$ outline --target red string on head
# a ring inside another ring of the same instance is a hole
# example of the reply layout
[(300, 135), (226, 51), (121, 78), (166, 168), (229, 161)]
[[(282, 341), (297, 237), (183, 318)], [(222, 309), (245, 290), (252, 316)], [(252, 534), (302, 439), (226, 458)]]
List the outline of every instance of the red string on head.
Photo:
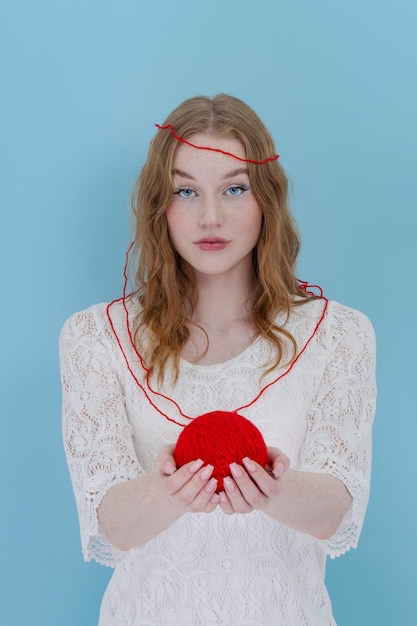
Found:
[(179, 141), (189, 146), (197, 149), (210, 151), (220, 153), (234, 158), (240, 161), (254, 164), (261, 165), (265, 164), (271, 161), (277, 160), (280, 156), (278, 154), (274, 156), (267, 158), (261, 161), (250, 159), (243, 158), (236, 155), (232, 153), (216, 148), (206, 146), (202, 146), (194, 144), (185, 139), (178, 136), (175, 131), (172, 125), (170, 124), (163, 126), (156, 124), (154, 125), (160, 130), (164, 130), (169, 129), (174, 138)]
[[(188, 420), (193, 420), (194, 418), (185, 414), (177, 402), (172, 398), (153, 389), (150, 382), (150, 372), (145, 363), (135, 344), (129, 321), (129, 315), (126, 303), (127, 298), (132, 294), (126, 295), (128, 278), (127, 273), (130, 252), (134, 245), (133, 242), (127, 250), (124, 271), (124, 277), (123, 294), (122, 298), (114, 300), (107, 305), (106, 312), (111, 328), (122, 354), (128, 370), (139, 388), (141, 389), (152, 407), (161, 415), (171, 422), (183, 428), (185, 425), (169, 416), (156, 406), (150, 395), (161, 397), (171, 403), (182, 417)], [(317, 285), (309, 285), (307, 282), (298, 280), (300, 287), (307, 295), (314, 296), (324, 301), (324, 306), (320, 317), (313, 331), (303, 347), (284, 372), (263, 387), (257, 395), (248, 403), (239, 407), (230, 413), (237, 413), (243, 409), (248, 408), (254, 404), (265, 392), (268, 389), (284, 377), (290, 373), (313, 339), (325, 317), (328, 306), (328, 299), (324, 296), (321, 288)], [(128, 358), (125, 352), (112, 320), (110, 311), (112, 306), (118, 302), (122, 302), (125, 313), (126, 328), (128, 335), (130, 344), (135, 354), (138, 358), (141, 366), (146, 375), (145, 380), (145, 386), (140, 382), (130, 366)], [(312, 290), (314, 288), (319, 291), (318, 297)]]

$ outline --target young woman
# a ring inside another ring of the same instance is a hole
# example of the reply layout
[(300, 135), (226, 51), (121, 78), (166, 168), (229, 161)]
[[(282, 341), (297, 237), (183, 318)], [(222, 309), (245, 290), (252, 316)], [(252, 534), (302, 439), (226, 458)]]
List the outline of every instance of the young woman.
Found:
[[(375, 403), (374, 333), (364, 315), (316, 294), (293, 276), (300, 243), (287, 205), (287, 181), (269, 134), (255, 113), (244, 102), (225, 94), (214, 98), (198, 97), (183, 102), (157, 130), (134, 193), (137, 262), (134, 293), (108, 305), (100, 303), (69, 318), (60, 336), (65, 446), (79, 512), (84, 557), (116, 568), (101, 604), (100, 626), (206, 626), (214, 624), (225, 626), (327, 626), (335, 623), (324, 581), (326, 555), (338, 556), (357, 544), (369, 495), (372, 423)], [(265, 468), (249, 457), (231, 465), (220, 490), (211, 465), (199, 457), (177, 468), (173, 449), (182, 429), (196, 417), (214, 410), (238, 412), (259, 427), (268, 448), (268, 460)]]

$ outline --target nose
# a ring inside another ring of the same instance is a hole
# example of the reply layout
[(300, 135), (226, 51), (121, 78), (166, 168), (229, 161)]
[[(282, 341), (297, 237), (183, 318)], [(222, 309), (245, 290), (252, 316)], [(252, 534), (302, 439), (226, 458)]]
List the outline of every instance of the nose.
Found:
[(221, 200), (215, 197), (208, 198), (202, 199), (199, 216), (199, 226), (206, 228), (222, 226), (224, 218)]

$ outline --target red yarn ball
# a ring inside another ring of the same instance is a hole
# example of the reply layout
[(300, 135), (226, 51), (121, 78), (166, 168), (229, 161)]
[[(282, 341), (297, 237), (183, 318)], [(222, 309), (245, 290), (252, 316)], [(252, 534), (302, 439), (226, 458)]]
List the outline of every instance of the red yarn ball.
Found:
[(184, 429), (178, 438), (174, 454), (175, 461), (178, 467), (197, 459), (202, 459), (204, 463), (214, 465), (213, 476), (218, 481), (216, 492), (223, 491), (223, 478), (230, 475), (229, 464), (233, 462), (241, 464), (244, 457), (248, 457), (265, 467), (267, 462), (267, 449), (262, 434), (254, 424), (244, 417), (235, 412), (219, 411), (214, 411), (202, 415), (192, 420)]

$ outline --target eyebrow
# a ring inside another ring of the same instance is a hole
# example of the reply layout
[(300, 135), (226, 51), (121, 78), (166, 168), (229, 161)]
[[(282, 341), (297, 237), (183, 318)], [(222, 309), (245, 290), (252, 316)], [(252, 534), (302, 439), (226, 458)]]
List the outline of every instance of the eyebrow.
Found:
[(195, 180), (195, 178), (193, 176), (182, 170), (177, 168), (174, 168), (173, 170), (173, 174), (176, 174), (180, 176), (181, 177), (186, 178), (191, 180)]
[(249, 175), (248, 169), (246, 167), (242, 167), (231, 171), (232, 172), (227, 173), (223, 178), (225, 179), (230, 178), (232, 178), (238, 175), (243, 174)]
[[(244, 174), (248, 175), (248, 169), (245, 167), (241, 168), (238, 168), (233, 170), (229, 172), (225, 175), (224, 174), (223, 179), (227, 179), (242, 174)], [(186, 178), (190, 180), (195, 180), (195, 178), (191, 175), (183, 170), (182, 170), (178, 168), (174, 168), (173, 170), (173, 174), (177, 174), (181, 177)]]

